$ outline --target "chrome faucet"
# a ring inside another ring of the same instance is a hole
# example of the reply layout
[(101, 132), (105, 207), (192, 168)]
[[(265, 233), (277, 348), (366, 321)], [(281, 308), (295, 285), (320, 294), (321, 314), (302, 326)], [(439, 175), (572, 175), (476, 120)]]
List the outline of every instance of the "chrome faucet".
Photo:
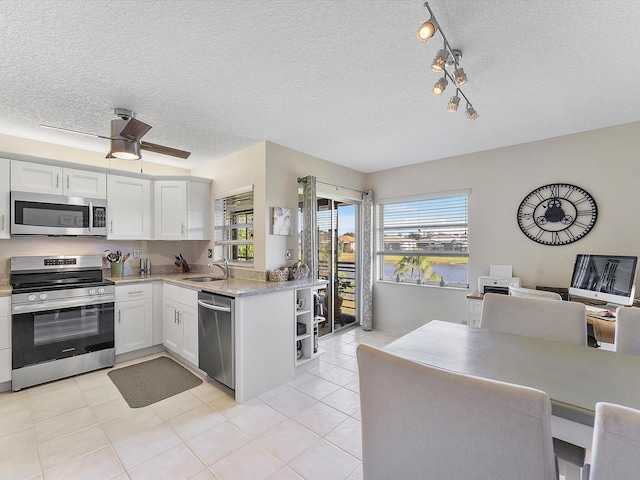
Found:
[(207, 266), (212, 267), (216, 266), (222, 270), (224, 274), (223, 278), (226, 279), (229, 277), (229, 266), (227, 258), (223, 258), (219, 261), (215, 262), (210, 262)]

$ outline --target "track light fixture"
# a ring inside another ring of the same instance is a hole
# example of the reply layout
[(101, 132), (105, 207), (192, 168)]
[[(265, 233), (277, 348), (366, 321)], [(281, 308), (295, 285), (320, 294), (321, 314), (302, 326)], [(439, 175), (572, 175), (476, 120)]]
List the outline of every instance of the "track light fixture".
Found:
[(442, 72), (446, 65), (449, 54), (446, 49), (442, 49), (438, 51), (438, 52), (431, 65), (431, 71), (438, 73)]
[(432, 17), (421, 25), (420, 26), (417, 31), (417, 37), (421, 42), (425, 42), (429, 40), (435, 33), (438, 29), (437, 21)]
[(432, 91), (433, 95), (438, 96), (442, 94), (448, 84), (447, 78), (445, 77), (441, 77), (436, 83), (433, 87)]
[(473, 120), (477, 119), (479, 115), (478, 114), (473, 107), (469, 104), (467, 104), (467, 107), (466, 114), (469, 119), (469, 120)]
[(447, 109), (450, 112), (456, 112), (459, 106), (460, 101), (460, 97), (458, 96), (459, 90), (457, 89), (455, 95), (451, 97), (448, 104)]
[[(435, 35), (438, 31), (443, 39), (444, 44), (443, 48), (438, 51), (436, 56), (431, 64), (431, 70), (437, 73), (444, 73), (443, 77), (438, 80), (432, 89), (433, 95), (440, 96), (443, 92), (448, 84), (449, 79), (456, 87), (456, 94), (450, 98), (447, 108), (448, 112), (454, 112), (458, 110), (461, 95), (465, 100), (467, 105), (466, 113), (469, 120), (474, 120), (478, 118), (478, 114), (467, 97), (460, 88), (468, 83), (468, 78), (463, 68), (458, 65), (463, 55), (459, 49), (452, 49), (441, 27), (439, 26), (435, 16), (428, 3), (425, 1), (424, 6), (430, 14), (430, 18), (419, 27), (417, 31), (417, 38), (422, 42), (426, 42)], [(453, 66), (453, 75), (448, 72), (446, 66)]]

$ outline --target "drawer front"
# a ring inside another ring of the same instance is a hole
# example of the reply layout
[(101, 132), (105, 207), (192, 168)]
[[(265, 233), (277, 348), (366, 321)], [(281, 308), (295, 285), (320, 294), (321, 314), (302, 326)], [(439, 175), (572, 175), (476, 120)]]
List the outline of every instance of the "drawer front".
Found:
[(140, 283), (138, 284), (134, 284), (118, 286), (115, 287), (115, 301), (119, 302), (143, 299), (148, 299), (152, 298), (152, 283)]
[(165, 283), (163, 289), (163, 298), (174, 301), (184, 305), (190, 306), (195, 308), (197, 305), (198, 291)]
[(479, 302), (475, 303), (471, 303), (469, 306), (469, 313), (472, 315), (476, 315), (480, 316), (482, 312), (483, 306), (482, 302)]
[(0, 316), (0, 349), (10, 348), (11, 344), (11, 334), (10, 325), (11, 327), (10, 317)]
[(9, 296), (0, 296), (0, 316), (10, 316), (11, 314), (10, 303), (11, 305), (11, 297)]

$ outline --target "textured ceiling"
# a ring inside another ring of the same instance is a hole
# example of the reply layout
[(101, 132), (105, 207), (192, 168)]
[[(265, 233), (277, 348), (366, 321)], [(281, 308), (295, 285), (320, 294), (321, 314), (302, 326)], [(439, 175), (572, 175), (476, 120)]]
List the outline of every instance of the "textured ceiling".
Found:
[(471, 123), (462, 110), (454, 114), (445, 111), (452, 85), (437, 99), (429, 91), (439, 76), (428, 69), (441, 44), (439, 35), (424, 45), (415, 39), (416, 27), (429, 17), (420, 0), (135, 0), (1, 0), (0, 5), (0, 133), (103, 152), (108, 150), (107, 141), (39, 128), (43, 123), (107, 136), (114, 106), (133, 109), (139, 119), (154, 126), (144, 140), (194, 152), (187, 161), (145, 152), (144, 160), (189, 168), (266, 140), (364, 172), (379, 170), (640, 120), (640, 2), (636, 0), (434, 0), (429, 2), (453, 47), (463, 50), (462, 63), (471, 83), (464, 90), (481, 117)]

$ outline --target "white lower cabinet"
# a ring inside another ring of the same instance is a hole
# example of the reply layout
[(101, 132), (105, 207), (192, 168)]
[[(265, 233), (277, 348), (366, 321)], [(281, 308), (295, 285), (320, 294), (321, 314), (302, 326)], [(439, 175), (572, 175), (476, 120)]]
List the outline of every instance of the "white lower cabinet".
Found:
[(479, 327), (480, 325), (483, 305), (483, 300), (479, 299), (474, 299), (468, 298), (468, 318), (467, 322), (469, 326)]
[(10, 300), (10, 296), (0, 297), (0, 383), (10, 381), (11, 379), (11, 366), (12, 362), (11, 353), (11, 331)]
[(198, 367), (198, 326), (197, 299), (197, 291), (165, 283), (163, 291), (164, 300), (163, 304), (164, 318), (164, 344), (166, 348), (172, 351), (194, 365)]
[(153, 342), (153, 319), (152, 296), (152, 284), (139, 284), (116, 286), (115, 291), (115, 354), (121, 354), (152, 346)]

